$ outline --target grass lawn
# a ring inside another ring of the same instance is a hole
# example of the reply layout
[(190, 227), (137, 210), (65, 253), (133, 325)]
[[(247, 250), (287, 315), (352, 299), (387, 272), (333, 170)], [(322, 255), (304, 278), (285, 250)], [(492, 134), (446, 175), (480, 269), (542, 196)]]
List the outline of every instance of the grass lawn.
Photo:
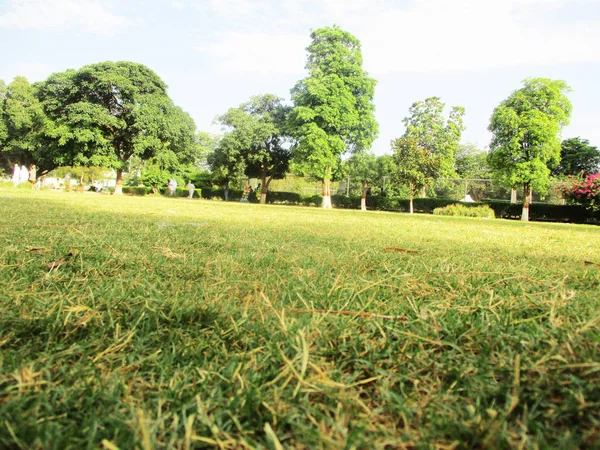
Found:
[[(88, 194), (1, 190), (0, 197), (0, 448), (110, 449), (153, 448), (597, 448), (600, 444), (600, 265), (600, 252), (600, 227), (335, 210), (150, 197), (118, 197)], [(390, 247), (416, 252), (385, 251)]]

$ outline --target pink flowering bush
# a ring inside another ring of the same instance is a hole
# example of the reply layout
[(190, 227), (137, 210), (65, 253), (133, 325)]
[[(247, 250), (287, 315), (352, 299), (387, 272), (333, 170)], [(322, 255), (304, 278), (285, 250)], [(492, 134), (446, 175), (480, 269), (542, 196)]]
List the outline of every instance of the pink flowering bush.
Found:
[(600, 210), (600, 173), (579, 177), (569, 177), (568, 181), (558, 186), (559, 191), (569, 203), (580, 204), (593, 211)]

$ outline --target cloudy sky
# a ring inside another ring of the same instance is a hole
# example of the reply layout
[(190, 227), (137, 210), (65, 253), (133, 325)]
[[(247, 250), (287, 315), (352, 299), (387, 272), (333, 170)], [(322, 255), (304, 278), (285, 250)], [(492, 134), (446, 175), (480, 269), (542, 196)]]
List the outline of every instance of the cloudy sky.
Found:
[(600, 146), (600, 0), (101, 0), (0, 0), (0, 78), (8, 82), (18, 74), (38, 82), (54, 72), (107, 60), (126, 60), (142, 63), (153, 69), (169, 86), (170, 97), (194, 118), (199, 130), (217, 132), (213, 117), (257, 94), (273, 93), (289, 99), (289, 89), (306, 74), (304, 67), (311, 29), (336, 24), (355, 35), (362, 43), (365, 70), (378, 81), (375, 100), (381, 135), (372, 148), (378, 154), (389, 153), (389, 141), (403, 133), (402, 120), (413, 102), (437, 95), (448, 105), (461, 105), (466, 108), (464, 142), (471, 142), (483, 149), (489, 144), (488, 122), (493, 109), (528, 77), (545, 77), (565, 80), (574, 89), (569, 95), (574, 107), (571, 123), (563, 132), (563, 138), (579, 136), (589, 139), (593, 145)]

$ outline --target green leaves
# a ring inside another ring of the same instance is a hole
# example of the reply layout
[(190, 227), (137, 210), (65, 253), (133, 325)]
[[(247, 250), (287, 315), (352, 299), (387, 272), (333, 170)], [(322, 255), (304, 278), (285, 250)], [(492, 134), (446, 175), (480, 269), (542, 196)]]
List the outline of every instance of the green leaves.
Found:
[(490, 123), (489, 129), (493, 134), (488, 160), (496, 178), (511, 186), (526, 184), (539, 191), (545, 192), (549, 185), (550, 166), (556, 165), (560, 160), (561, 143), (558, 135), (563, 126), (568, 124), (571, 112), (571, 104), (565, 94), (570, 89), (564, 81), (541, 78), (524, 79), (524, 87), (514, 92), (494, 110)]
[(439, 171), (433, 176), (450, 177), (454, 176), (454, 167), (455, 157), (464, 127), (462, 118), (465, 111), (463, 107), (459, 106), (452, 107), (448, 120), (444, 117), (443, 112), (445, 105), (439, 97), (430, 97), (422, 101), (414, 102), (409, 111), (410, 115), (403, 120), (406, 130), (402, 137), (415, 140), (418, 146), (433, 155), (439, 155)]
[(38, 86), (40, 99), (50, 120), (46, 123), (45, 134), (49, 139), (49, 150), (55, 163), (74, 165), (102, 161), (103, 165), (122, 170), (130, 158), (135, 155), (144, 160), (157, 157), (162, 153), (168, 153), (181, 163), (188, 163), (196, 160), (195, 124), (188, 114), (174, 105), (168, 96), (164, 82), (150, 69), (140, 64), (125, 62), (104, 62), (83, 67), (77, 71), (68, 71), (51, 75), (47, 80)]
[(432, 180), (439, 169), (441, 159), (440, 155), (433, 154), (426, 148), (420, 145), (418, 139), (407, 137), (403, 137), (392, 141), (393, 158), (394, 164), (392, 175), (393, 179), (398, 183), (407, 186), (409, 189), (410, 198), (418, 194), (420, 190)]
[(287, 129), (286, 121), (289, 108), (282, 104), (282, 99), (272, 94), (268, 94), (260, 96), (255, 96), (237, 108), (232, 108), (217, 119), (227, 131), (210, 159), (211, 168), (217, 173), (217, 179), (224, 183), (238, 177), (243, 173), (250, 177), (260, 178), (262, 187), (266, 190), (271, 180), (283, 178), (289, 167), (290, 151), (285, 145)]
[(308, 55), (306, 67), (310, 76), (298, 82), (292, 91), (292, 99), (295, 105), (290, 116), (290, 123), (293, 135), (296, 140), (293, 152), (296, 163), (304, 172), (323, 180), (329, 180), (334, 169), (340, 165), (341, 155), (347, 151), (354, 152), (362, 152), (370, 147), (378, 132), (378, 125), (374, 117), (374, 107), (373, 100), (376, 81), (368, 76), (362, 68), (362, 55), (359, 41), (349, 33), (336, 26), (317, 29), (311, 33), (312, 42), (307, 49)]

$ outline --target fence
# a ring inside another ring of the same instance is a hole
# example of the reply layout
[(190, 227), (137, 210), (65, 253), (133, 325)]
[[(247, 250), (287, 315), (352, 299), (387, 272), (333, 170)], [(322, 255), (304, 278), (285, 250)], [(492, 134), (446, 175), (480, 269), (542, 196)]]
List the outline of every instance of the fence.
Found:
[[(433, 185), (425, 189), (420, 197), (453, 199), (458, 201), (470, 197), (473, 201), (494, 200), (512, 201), (514, 203), (522, 203), (523, 188), (513, 190), (492, 179), (471, 179), (441, 178), (436, 180)], [(269, 187), (269, 191), (284, 192), (291, 192), (306, 195), (319, 195), (323, 192), (321, 182), (307, 177), (289, 175), (281, 180), (273, 180)], [(369, 195), (387, 195), (402, 198), (408, 198), (408, 190), (404, 187), (395, 185), (389, 176), (384, 176), (377, 182), (369, 186)], [(363, 186), (361, 181), (346, 175), (344, 179), (331, 183), (331, 190), (332, 194), (355, 196), (361, 196)], [(564, 201), (553, 185), (544, 196), (534, 190), (532, 201), (538, 203), (564, 204)], [(256, 187), (259, 180), (253, 179), (249, 180), (245, 179), (236, 183), (236, 188), (242, 188), (246, 184)]]

